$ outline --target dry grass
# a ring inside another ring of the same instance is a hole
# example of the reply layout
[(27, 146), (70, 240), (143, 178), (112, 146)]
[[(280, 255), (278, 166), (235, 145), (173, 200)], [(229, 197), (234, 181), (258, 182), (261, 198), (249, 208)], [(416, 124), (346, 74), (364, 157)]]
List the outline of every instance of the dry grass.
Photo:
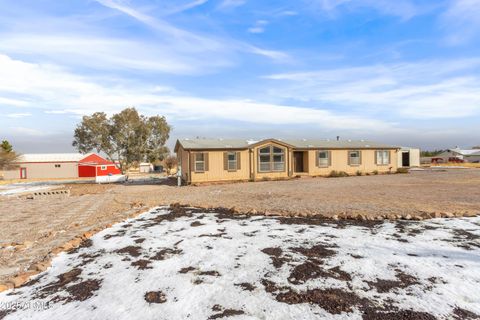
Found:
[(455, 166), (473, 168), (480, 168), (480, 163), (458, 163), (448, 162), (450, 163), (435, 164), (431, 164), (432, 167), (441, 166), (439, 167), (446, 166)]

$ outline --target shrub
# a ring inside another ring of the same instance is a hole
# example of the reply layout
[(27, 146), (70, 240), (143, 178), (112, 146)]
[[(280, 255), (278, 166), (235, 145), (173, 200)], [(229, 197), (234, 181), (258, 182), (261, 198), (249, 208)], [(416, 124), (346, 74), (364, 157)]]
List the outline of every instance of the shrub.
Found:
[(378, 175), (379, 174), (378, 170), (375, 170), (372, 172), (374, 175)]
[(350, 175), (344, 171), (337, 171), (333, 170), (329, 173), (328, 177), (347, 177)]
[(406, 168), (398, 168), (396, 172), (396, 173), (403, 174), (407, 173), (410, 171)]
[(357, 170), (356, 173), (357, 176), (362, 176), (362, 172), (359, 170)]

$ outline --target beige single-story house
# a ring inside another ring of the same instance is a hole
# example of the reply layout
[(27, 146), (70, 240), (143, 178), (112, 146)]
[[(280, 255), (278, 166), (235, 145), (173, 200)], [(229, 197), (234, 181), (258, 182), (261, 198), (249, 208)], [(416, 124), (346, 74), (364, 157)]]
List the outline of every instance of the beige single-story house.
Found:
[(223, 181), (254, 181), (270, 179), (286, 179), (297, 176), (327, 176), (332, 171), (343, 171), (349, 174), (396, 171), (398, 164), (397, 156), (400, 148), (395, 146), (361, 140), (357, 141), (347, 140), (291, 140), (269, 139), (256, 141), (237, 139), (181, 139), (176, 142), (175, 149), (179, 163), (182, 180), (186, 183), (218, 182)]

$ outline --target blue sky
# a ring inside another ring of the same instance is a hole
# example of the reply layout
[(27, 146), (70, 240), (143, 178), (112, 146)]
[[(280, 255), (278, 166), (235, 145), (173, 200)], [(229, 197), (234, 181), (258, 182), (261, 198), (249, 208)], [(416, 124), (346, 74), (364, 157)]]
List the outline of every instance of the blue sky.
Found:
[(163, 114), (173, 126), (171, 143), (179, 137), (320, 138), (370, 139), (395, 144), (429, 148), (480, 145), (480, 0), (306, 0), (290, 1), (212, 0), (148, 1), (125, 0), (17, 1), (0, 0), (0, 138), (8, 138), (20, 152), (70, 152), (73, 129), (83, 115), (102, 110), (110, 114), (132, 105), (145, 115)]

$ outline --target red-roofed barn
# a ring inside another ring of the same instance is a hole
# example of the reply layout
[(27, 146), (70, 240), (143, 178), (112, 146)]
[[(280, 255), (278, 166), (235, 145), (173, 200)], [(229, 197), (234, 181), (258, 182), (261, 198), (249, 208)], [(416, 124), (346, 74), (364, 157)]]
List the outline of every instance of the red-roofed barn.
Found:
[(112, 175), (121, 174), (120, 169), (113, 162), (109, 161), (102, 157), (96, 154), (91, 154), (86, 157), (80, 160), (78, 164), (78, 177), (90, 177), (105, 176)]

